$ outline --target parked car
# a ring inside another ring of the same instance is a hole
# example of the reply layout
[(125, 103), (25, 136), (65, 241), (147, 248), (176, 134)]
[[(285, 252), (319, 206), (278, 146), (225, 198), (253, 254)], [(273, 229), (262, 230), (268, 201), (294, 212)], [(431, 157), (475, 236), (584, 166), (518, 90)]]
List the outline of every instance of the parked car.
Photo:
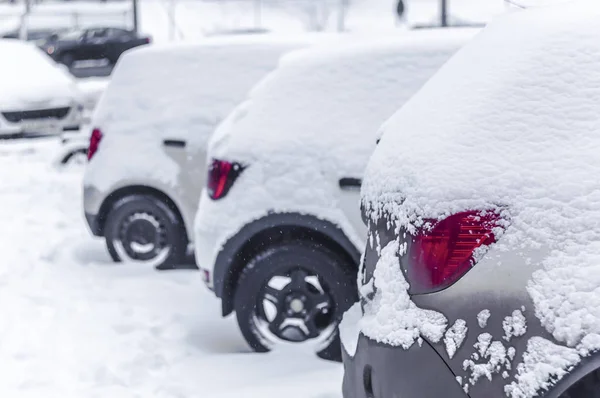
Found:
[(256, 36), (245, 38), (223, 38), (207, 39), (203, 43), (172, 46), (153, 46), (128, 52), (119, 63), (107, 88), (102, 96), (92, 119), (88, 154), (89, 160), (84, 179), (84, 208), (89, 226), (94, 235), (105, 237), (109, 252), (115, 261), (136, 261), (167, 268), (187, 263), (188, 244), (192, 239), (193, 222), (206, 174), (206, 144), (216, 125), (243, 99), (250, 88), (276, 65), (281, 54), (308, 45), (315, 37), (284, 38)]
[(407, 104), (382, 126), (382, 138), (368, 164), (361, 194), (362, 212), (369, 229), (363, 265), (359, 277), (361, 300), (347, 312), (341, 325), (345, 371), (342, 395), (346, 398), (389, 397), (425, 397), (594, 398), (600, 395), (600, 327), (598, 266), (600, 261), (600, 201), (598, 180), (600, 137), (600, 89), (599, 4), (588, 1), (574, 1), (508, 13), (492, 22), (450, 60)]
[(81, 103), (81, 95), (73, 78), (60, 68), (42, 52), (32, 44), (10, 39), (0, 39), (0, 51), (2, 58), (0, 65), (0, 136), (27, 134), (59, 134), (65, 130), (71, 130), (78, 129), (81, 121), (83, 107)]
[(393, 37), (349, 38), (345, 44), (324, 45), (285, 56), (278, 68), (255, 88), (247, 101), (241, 104), (221, 125), (210, 140), (207, 187), (202, 195), (195, 224), (197, 262), (208, 286), (221, 299), (223, 316), (235, 311), (242, 334), (254, 350), (264, 352), (284, 344), (305, 342), (323, 358), (341, 359), (337, 326), (341, 315), (356, 299), (356, 275), (364, 234), (358, 206), (360, 182), (368, 157), (375, 146), (377, 126), (423, 85), (427, 80), (474, 32), (469, 29), (438, 32), (409, 32)]
[(71, 30), (66, 32), (51, 35), (45, 40), (37, 44), (51, 57), (56, 61), (70, 67), (77, 61), (107, 59), (110, 63), (115, 64), (122, 54), (126, 51), (135, 47), (142, 46), (151, 43), (151, 36), (141, 35), (129, 30), (113, 27), (96, 27), (92, 28)]

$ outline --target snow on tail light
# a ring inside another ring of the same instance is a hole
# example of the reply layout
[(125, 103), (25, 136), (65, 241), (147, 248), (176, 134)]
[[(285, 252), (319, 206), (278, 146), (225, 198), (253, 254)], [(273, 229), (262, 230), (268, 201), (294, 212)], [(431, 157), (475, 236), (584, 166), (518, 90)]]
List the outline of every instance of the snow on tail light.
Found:
[(217, 200), (225, 197), (228, 192), (243, 169), (243, 167), (238, 163), (225, 161), (217, 159), (213, 159), (208, 171), (207, 187), (210, 198), (214, 200)]
[(100, 129), (96, 128), (91, 133), (87, 155), (88, 161), (91, 160), (97, 151), (101, 140), (103, 136), (103, 135)]
[(461, 278), (469, 269), (475, 265), (488, 246), (496, 242), (496, 237), (493, 231), (500, 226), (500, 216), (491, 212), (468, 211), (452, 215), (440, 221), (427, 220), (433, 228), (421, 232), (416, 235), (409, 247), (408, 256), (408, 277), (412, 291), (421, 293), (441, 290), (453, 284)]

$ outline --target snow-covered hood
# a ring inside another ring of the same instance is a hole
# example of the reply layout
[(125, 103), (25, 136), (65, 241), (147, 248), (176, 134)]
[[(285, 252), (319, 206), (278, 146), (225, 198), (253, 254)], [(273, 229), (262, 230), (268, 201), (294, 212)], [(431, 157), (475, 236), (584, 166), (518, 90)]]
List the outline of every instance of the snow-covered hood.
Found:
[(211, 139), (209, 150), (211, 156), (252, 164), (257, 161), (271, 163), (277, 167), (319, 162), (322, 170), (330, 169), (354, 177), (361, 177), (368, 158), (376, 143), (376, 133), (379, 125), (416, 92), (457, 49), (475, 34), (475, 30), (467, 29), (448, 32), (411, 32), (388, 38), (353, 38), (352, 43), (320, 46), (292, 53), (283, 58), (279, 67), (254, 88), (248, 100), (237, 108), (219, 127)]
[(0, 40), (0, 50), (3, 55), (3, 60), (0, 64), (0, 108), (4, 110), (12, 110), (35, 109), (63, 106), (67, 106), (80, 99), (80, 94), (76, 86), (75, 81), (67, 72), (63, 70), (41, 51), (29, 43), (24, 43), (13, 40)]

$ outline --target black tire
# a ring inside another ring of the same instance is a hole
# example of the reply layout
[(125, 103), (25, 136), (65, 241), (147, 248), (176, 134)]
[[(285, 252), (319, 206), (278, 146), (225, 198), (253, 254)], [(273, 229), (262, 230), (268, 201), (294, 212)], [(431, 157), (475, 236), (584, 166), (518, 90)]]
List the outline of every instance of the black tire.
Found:
[[(273, 346), (268, 343), (268, 337), (257, 327), (257, 322), (264, 322), (275, 337), (276, 332), (272, 332), (272, 326), (282, 334), (292, 327), (282, 328), (286, 321), (280, 321), (279, 326), (273, 325), (283, 311), (287, 313), (282, 318), (296, 320), (304, 316), (304, 328), (295, 328), (299, 330), (307, 330), (309, 323), (313, 326), (311, 332), (318, 332), (317, 323), (327, 324), (322, 334), (317, 336), (325, 339), (317, 354), (320, 358), (337, 361), (341, 361), (341, 345), (337, 327), (344, 312), (358, 300), (356, 284), (355, 266), (344, 257), (320, 244), (299, 241), (285, 243), (269, 248), (252, 259), (242, 271), (235, 291), (234, 306), (239, 327), (245, 339), (252, 349), (258, 352), (269, 352)], [(302, 295), (302, 301), (307, 307), (301, 306), (303, 315), (296, 310), (292, 311), (291, 303), (299, 292), (294, 289), (294, 274), (303, 272), (305, 276), (300, 279), (309, 290), (306, 296)], [(290, 284), (277, 291), (278, 299), (272, 301), (266, 298), (275, 296), (269, 293), (265, 293), (265, 289), (272, 289), (268, 284), (273, 277), (278, 275), (290, 276)], [(273, 321), (265, 320), (266, 314), (263, 304), (259, 304), (259, 300), (271, 301), (277, 315)], [(315, 306), (324, 307), (316, 302), (321, 299), (314, 297), (327, 297), (329, 304), (326, 310), (317, 310)], [(309, 275), (318, 276), (320, 291), (306, 281)], [(280, 339), (292, 341), (285, 337), (276, 336)], [(287, 311), (279, 310), (285, 306)]]
[(69, 153), (65, 156), (63, 158), (61, 161), (61, 164), (67, 164), (75, 159), (79, 157), (79, 155), (83, 155), (86, 156), (87, 154), (87, 150), (85, 149), (79, 149)]
[[(120, 199), (114, 204), (108, 214), (104, 228), (104, 234), (109, 253), (115, 262), (127, 260), (145, 263), (151, 263), (159, 269), (166, 269), (173, 268), (183, 263), (185, 259), (188, 241), (183, 223), (175, 211), (158, 198), (148, 195), (131, 195)], [(145, 245), (152, 245), (151, 251), (136, 251), (135, 246)]]
[(64, 53), (66, 54), (62, 54), (59, 58), (59, 63), (60, 63), (66, 66), (70, 69), (73, 65), (74, 61), (74, 58), (72, 54), (70, 53)]
[(561, 394), (560, 398), (600, 398), (600, 370), (597, 370), (587, 375), (582, 379), (576, 383), (565, 393)]

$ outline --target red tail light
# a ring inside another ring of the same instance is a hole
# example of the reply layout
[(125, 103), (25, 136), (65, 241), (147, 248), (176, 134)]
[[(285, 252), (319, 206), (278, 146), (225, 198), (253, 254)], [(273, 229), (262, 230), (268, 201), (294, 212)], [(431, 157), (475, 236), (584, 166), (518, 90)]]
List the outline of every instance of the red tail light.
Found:
[(213, 159), (210, 167), (208, 173), (207, 187), (209, 196), (214, 200), (222, 199), (227, 193), (243, 169), (243, 168), (240, 164), (216, 159)]
[(488, 212), (467, 211), (453, 215), (441, 221), (430, 221), (433, 226), (431, 230), (423, 232), (414, 237), (409, 249), (409, 266), (407, 271), (413, 293), (440, 290), (451, 285), (461, 278), (478, 260), (477, 249), (495, 243), (496, 239), (493, 230), (499, 226), (500, 217), (496, 213)]
[(98, 147), (103, 136), (103, 135), (100, 129), (97, 128), (93, 129), (93, 130), (91, 135), (88, 149), (87, 154), (88, 161), (92, 159), (93, 155), (94, 156), (98, 149)]

